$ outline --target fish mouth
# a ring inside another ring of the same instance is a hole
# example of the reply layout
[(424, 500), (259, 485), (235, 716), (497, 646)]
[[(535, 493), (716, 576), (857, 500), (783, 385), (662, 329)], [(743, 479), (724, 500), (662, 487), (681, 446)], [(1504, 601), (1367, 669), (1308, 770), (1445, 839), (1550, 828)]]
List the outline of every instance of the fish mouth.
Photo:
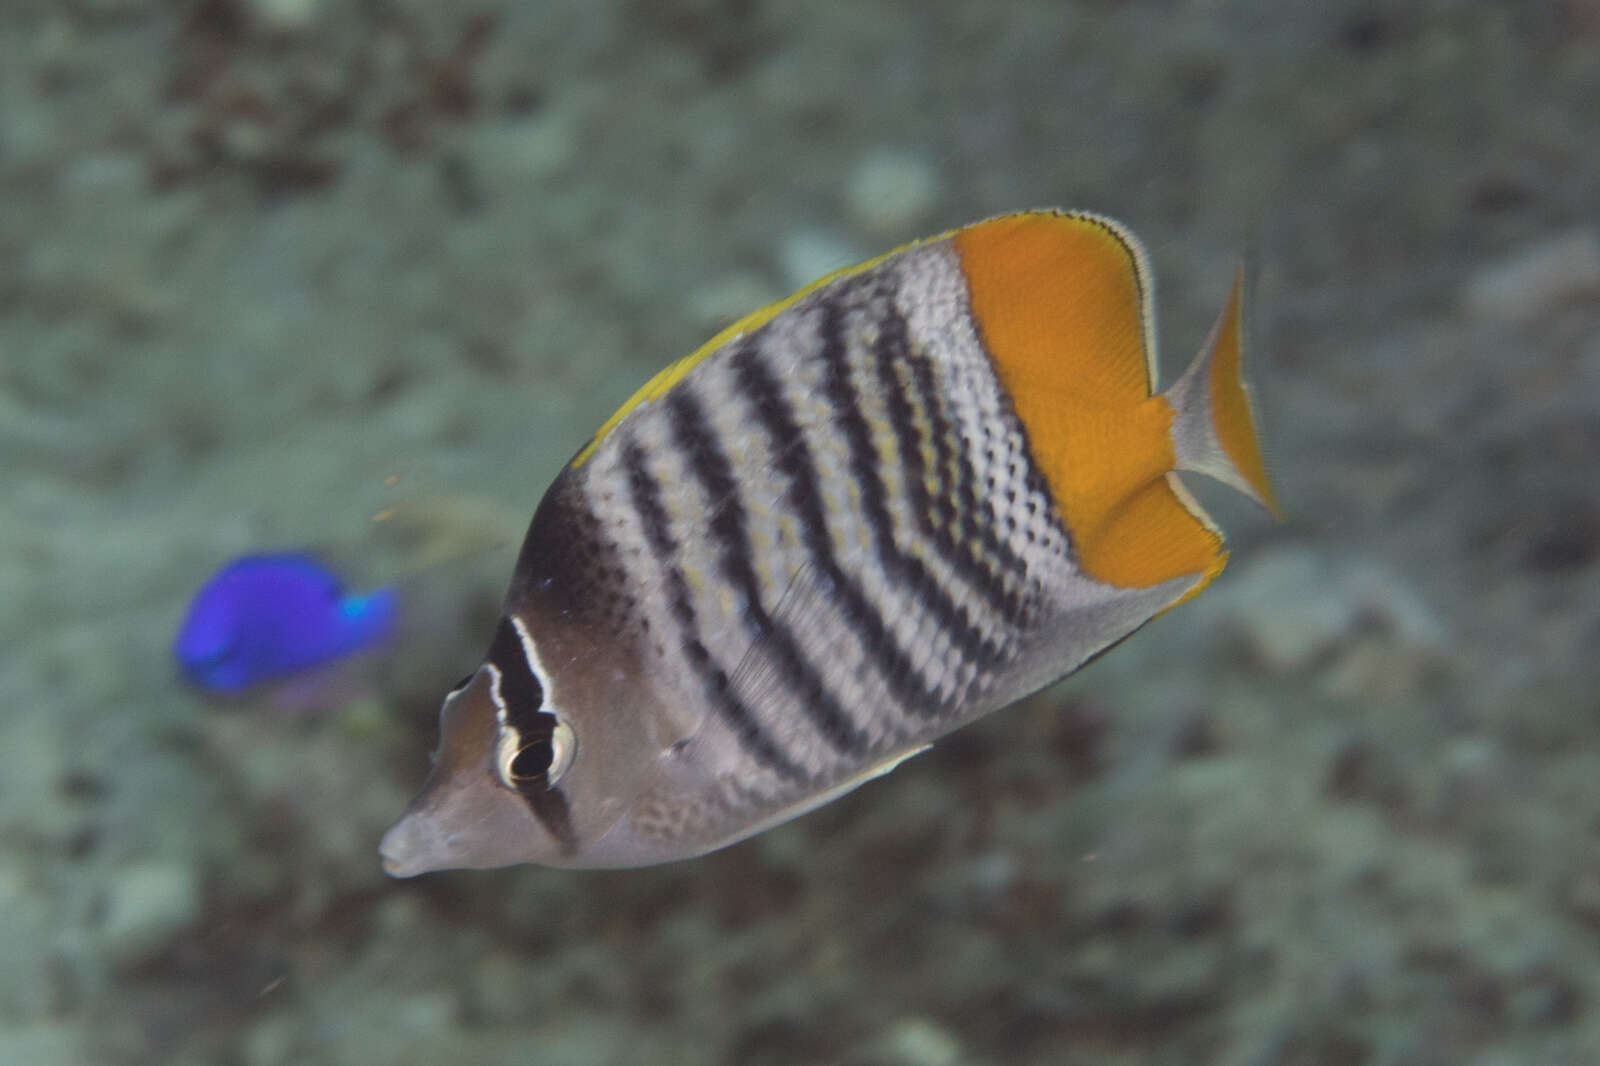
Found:
[(403, 818), (390, 827), (378, 846), (378, 853), (384, 861), (384, 871), (391, 877), (415, 877), (422, 873), (422, 866), (416, 860), (418, 850), (411, 841), (410, 818)]
[(395, 824), (384, 835), (378, 847), (386, 874), (400, 879), (432, 871), (464, 868), (487, 869), (527, 862), (555, 863), (560, 854), (557, 842), (548, 835), (520, 795), (475, 774), (463, 782), (436, 782), (432, 778)]
[(450, 819), (428, 805), (429, 794), (423, 793), (402, 815), (399, 820), (386, 831), (379, 844), (379, 851), (385, 873), (392, 877), (403, 879), (434, 871), (484, 865), (473, 861), (472, 848), (467, 834), (449, 829)]
[(427, 846), (419, 839), (422, 829), (417, 818), (407, 813), (383, 835), (379, 848), (384, 872), (391, 877), (403, 879), (413, 877), (437, 867), (424, 858), (425, 855), (437, 855), (439, 848)]

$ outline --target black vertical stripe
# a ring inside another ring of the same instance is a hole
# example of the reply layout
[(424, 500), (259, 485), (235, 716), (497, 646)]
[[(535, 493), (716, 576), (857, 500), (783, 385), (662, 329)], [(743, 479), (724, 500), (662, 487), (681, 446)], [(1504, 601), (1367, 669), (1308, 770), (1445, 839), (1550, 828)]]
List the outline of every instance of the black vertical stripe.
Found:
[(649, 471), (642, 451), (634, 440), (624, 444), (623, 462), (627, 477), (631, 503), (641, 523), (647, 541), (665, 581), (672, 613), (681, 631), (682, 650), (705, 687), (714, 708), (744, 748), (756, 761), (780, 776), (796, 781), (805, 781), (808, 775), (781, 750), (730, 688), (728, 676), (711, 657), (702, 640), (687, 581), (676, 562), (678, 547), (672, 534), (658, 482)]
[(886, 487), (878, 468), (878, 457), (872, 438), (872, 432), (861, 410), (859, 393), (851, 379), (848, 354), (842, 328), (842, 313), (837, 305), (825, 302), (816, 310), (823, 368), (821, 392), (833, 410), (833, 419), (850, 449), (849, 471), (860, 492), (862, 515), (871, 531), (878, 561), (894, 581), (906, 580), (912, 561), (901, 553), (895, 541), (893, 521), (888, 508)]
[[(972, 460), (954, 428), (948, 423), (929, 360), (918, 358), (908, 360), (919, 397), (929, 413), (929, 430), (942, 463), (946, 462), (955, 475), (954, 493), (960, 525), (946, 528), (943, 546), (954, 559), (966, 561), (959, 564), (964, 573), (981, 589), (987, 586), (991, 601), (1007, 620), (1016, 621), (1026, 614), (1028, 563), (997, 536), (994, 508), (980, 501), (976, 489), (977, 479)], [(988, 564), (991, 560), (1002, 569), (999, 573)]]
[[(929, 689), (906, 654), (892, 638), (882, 617), (856, 581), (843, 572), (834, 554), (814, 459), (777, 382), (748, 338), (731, 360), (740, 385), (769, 438), (777, 466), (788, 483), (785, 501), (798, 517), (802, 538), (820, 575), (833, 586), (841, 613), (878, 665), (881, 674), (903, 709), (927, 718), (944, 712), (948, 702)], [(925, 590), (913, 587), (912, 593), (920, 598)]]
[(860, 409), (859, 396), (850, 379), (849, 360), (838, 311), (835, 305), (825, 304), (819, 308), (822, 359), (825, 367), (822, 392), (834, 410), (834, 420), (849, 445), (851, 474), (861, 492), (862, 510), (873, 533), (877, 558), (892, 580), (907, 587), (922, 603), (968, 661), (986, 668), (1001, 660), (1005, 652), (977, 629), (967, 609), (954, 601), (918, 557), (904, 553), (896, 543), (886, 502), (887, 492), (880, 472), (869, 426)]
[[(878, 381), (894, 431), (913, 510), (923, 535), (930, 539), (954, 570), (988, 602), (991, 608), (1009, 623), (1016, 623), (1024, 614), (1027, 564), (993, 534), (991, 509), (978, 507), (971, 464), (961, 450), (952, 446), (954, 433), (945, 417), (929, 359), (911, 354), (906, 321), (886, 294), (875, 301), (877, 334), (872, 346)], [(924, 479), (926, 473), (921, 448), (922, 434), (897, 369), (904, 366), (912, 376), (918, 403), (924, 414), (937, 477), (937, 492), (930, 498)], [(990, 558), (1014, 575), (1011, 581), (988, 565)]]
[(899, 374), (899, 367), (904, 364), (908, 350), (907, 323), (891, 305), (887, 313), (881, 316), (873, 346), (873, 352), (879, 389), (883, 396), (887, 415), (895, 436), (904, 480), (911, 504), (911, 509), (923, 534), (931, 539), (936, 537), (934, 520), (936, 512), (940, 524), (947, 527), (954, 524), (954, 509), (950, 492), (942, 491), (945, 475), (935, 451), (935, 475), (940, 489), (930, 496), (925, 480), (928, 474), (914, 412)]
[[(922, 435), (900, 374), (901, 367), (909, 372), (912, 361), (908, 324), (887, 292), (879, 292), (873, 306), (882, 309), (875, 321), (877, 329), (872, 348), (880, 389), (883, 394), (891, 425), (896, 433), (899, 452), (912, 502), (912, 509), (924, 534), (948, 544), (953, 544), (956, 509), (949, 441), (941, 432), (930, 432), (929, 446), (933, 455), (934, 493), (930, 495), (924, 479), (927, 473), (920, 444)], [(936, 402), (930, 403), (925, 393), (920, 397), (924, 413), (931, 425), (941, 414)], [(950, 537), (940, 537), (935, 531), (935, 517), (940, 527), (951, 532)]]
[[(879, 474), (870, 429), (860, 409), (860, 395), (851, 381), (840, 306), (826, 301), (816, 309), (823, 372), (820, 389), (833, 410), (835, 423), (845, 437), (850, 453), (849, 471), (859, 490), (862, 515), (871, 531), (876, 557), (892, 583), (903, 584), (914, 580), (895, 542), (893, 520), (888, 509), (885, 486)], [(910, 688), (913, 666), (888, 635), (880, 620), (876, 628), (885, 630), (879, 652), (892, 648), (896, 653), (884, 661), (886, 679), (892, 687), (903, 691)], [(923, 699), (931, 698), (920, 691), (916, 694)], [(809, 476), (816, 477), (814, 467)]]
[(675, 440), (710, 500), (710, 531), (718, 543), (721, 575), (742, 601), (744, 615), (754, 645), (770, 656), (796, 697), (800, 707), (829, 745), (842, 754), (860, 757), (868, 752), (870, 744), (866, 735), (826, 687), (820, 674), (806, 658), (793, 633), (772, 618), (761, 601), (760, 585), (754, 569), (747, 518), (732, 465), (713, 435), (699, 401), (687, 386), (680, 384), (665, 400)]
[(964, 447), (952, 447), (950, 443), (960, 438), (945, 416), (941, 394), (929, 359), (907, 357), (907, 360), (923, 407), (927, 412), (934, 446), (942, 461), (955, 471), (954, 497), (960, 517), (959, 543), (980, 546), (982, 551), (1011, 573), (1022, 576), (1027, 574), (1027, 564), (994, 534), (994, 509), (979, 503), (976, 475), (970, 457)]

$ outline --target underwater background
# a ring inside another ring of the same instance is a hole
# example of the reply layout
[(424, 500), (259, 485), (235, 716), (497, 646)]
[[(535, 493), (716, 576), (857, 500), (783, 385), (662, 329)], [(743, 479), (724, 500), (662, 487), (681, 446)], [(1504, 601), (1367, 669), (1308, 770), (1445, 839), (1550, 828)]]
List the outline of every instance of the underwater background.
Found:
[[(1600, 1064), (1600, 3), (1252, 0), (805, 4), (735, 0), (475, 0), (5, 0), (0, 28), (0, 1064), (1024, 1064), (1416, 1065)], [(1199, 490), (1233, 538), (1233, 563), (1215, 586), (1068, 682), (955, 735), (893, 774), (810, 816), (708, 858), (648, 870), (589, 873), (525, 868), (386, 879), (375, 847), (425, 773), (440, 696), (482, 656), (525, 523), (552, 475), (644, 377), (735, 318), (832, 268), (995, 212), (1054, 205), (1093, 209), (1128, 222), (1153, 254), (1167, 380), (1199, 345), (1242, 253), (1258, 269), (1251, 361), (1286, 523), (1275, 526), (1225, 491)], [(398, 643), (325, 712), (206, 700), (180, 681), (169, 647), (193, 591), (229, 557), (283, 547), (316, 549), (361, 588), (397, 583), (410, 599)]]

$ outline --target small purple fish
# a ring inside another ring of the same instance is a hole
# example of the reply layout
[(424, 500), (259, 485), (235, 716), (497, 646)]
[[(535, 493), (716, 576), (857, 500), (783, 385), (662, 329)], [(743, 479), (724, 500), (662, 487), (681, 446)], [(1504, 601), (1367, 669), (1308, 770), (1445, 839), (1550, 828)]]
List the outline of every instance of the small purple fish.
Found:
[(247, 555), (226, 564), (195, 594), (174, 642), (174, 654), (186, 680), (215, 695), (237, 695), (257, 686), (284, 681), (379, 645), (393, 632), (398, 612), (398, 593), (392, 588), (380, 588), (364, 595), (346, 595), (338, 578), (320, 563), (301, 552)]

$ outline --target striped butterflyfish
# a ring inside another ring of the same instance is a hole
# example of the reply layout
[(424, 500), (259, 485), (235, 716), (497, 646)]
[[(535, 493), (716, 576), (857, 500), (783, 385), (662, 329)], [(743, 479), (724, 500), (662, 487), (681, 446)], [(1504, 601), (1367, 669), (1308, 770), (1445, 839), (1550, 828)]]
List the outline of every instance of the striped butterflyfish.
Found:
[(825, 278), (741, 320), (651, 379), (598, 430), (554, 480), (532, 518), (486, 659), (442, 701), (439, 748), (421, 791), (380, 847), (389, 874), (531, 862), (568, 867), (634, 867), (693, 857), (747, 838), (834, 799), (960, 727), (1062, 678), (1211, 582), (1226, 562), (1221, 533), (1180, 481), (1180, 471), (1210, 475), (1275, 511), (1241, 368), (1241, 276), (1197, 357), (1173, 386), (1157, 392), (1152, 274), (1140, 242), (1118, 222), (1086, 212), (1040, 211), (1001, 216), (915, 243)]

